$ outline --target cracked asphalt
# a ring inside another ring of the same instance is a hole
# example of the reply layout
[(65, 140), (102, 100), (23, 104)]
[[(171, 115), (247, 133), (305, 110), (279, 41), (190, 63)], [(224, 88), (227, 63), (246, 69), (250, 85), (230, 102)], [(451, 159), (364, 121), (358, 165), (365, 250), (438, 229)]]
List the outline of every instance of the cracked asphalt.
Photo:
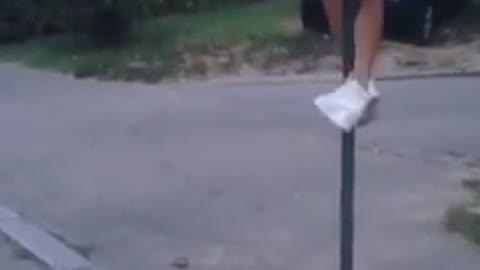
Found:
[[(188, 258), (190, 269), (227, 270), (245, 269), (290, 270), (337, 269), (339, 165), (339, 133), (313, 108), (312, 99), (318, 92), (330, 90), (333, 84), (305, 82), (264, 84), (193, 83), (146, 85), (76, 80), (65, 76), (12, 66), (0, 66), (0, 113), (0, 203), (18, 211), (29, 221), (65, 237), (68, 241), (91, 251), (90, 260), (108, 269), (139, 270), (169, 269), (172, 261), (182, 257)], [(460, 188), (461, 175), (475, 167), (480, 155), (478, 115), (480, 111), (479, 78), (437, 78), (378, 83), (384, 94), (380, 120), (358, 132), (357, 185), (356, 270), (403, 269), (435, 270), (450, 269), (477, 270), (480, 263), (479, 250), (459, 236), (446, 234), (442, 224), (446, 208), (461, 197)], [(0, 259), (1, 267), (14, 263)]]

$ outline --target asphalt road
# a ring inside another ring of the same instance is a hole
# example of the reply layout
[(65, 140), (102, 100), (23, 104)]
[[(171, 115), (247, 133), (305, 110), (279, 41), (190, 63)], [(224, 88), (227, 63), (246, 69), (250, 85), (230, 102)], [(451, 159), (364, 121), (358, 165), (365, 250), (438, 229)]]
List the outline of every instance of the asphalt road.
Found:
[[(327, 83), (226, 84), (193, 83), (151, 86), (83, 80), (79, 81), (59, 75), (5, 66), (0, 69), (0, 185), (0, 204), (9, 206), (37, 225), (61, 235), (90, 253), (92, 262), (108, 269), (123, 270), (147, 270), (168, 269), (175, 258), (188, 257), (190, 269), (207, 270), (304, 270), (337, 269), (339, 162), (339, 134), (313, 107), (312, 98), (321, 91), (328, 91), (334, 85)], [(357, 220), (356, 261), (358, 270), (436, 270), (449, 269), (478, 270), (480, 262), (479, 250), (459, 236), (446, 234), (442, 224), (445, 209), (458, 198), (460, 174), (469, 172), (466, 164), (473, 167), (480, 155), (478, 115), (480, 111), (480, 78), (441, 79), (383, 82), (379, 86), (384, 94), (381, 119), (358, 133), (357, 172)]]

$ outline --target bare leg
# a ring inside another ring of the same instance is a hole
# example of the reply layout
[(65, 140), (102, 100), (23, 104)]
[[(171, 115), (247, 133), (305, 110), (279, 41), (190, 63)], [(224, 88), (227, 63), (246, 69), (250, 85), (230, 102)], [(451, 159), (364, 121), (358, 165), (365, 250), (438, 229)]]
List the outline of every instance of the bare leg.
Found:
[(322, 0), (325, 8), (328, 21), (332, 32), (337, 38), (337, 41), (341, 33), (342, 13), (343, 0)]
[[(353, 76), (367, 89), (368, 82), (372, 75), (373, 68), (382, 38), (383, 31), (384, 7), (384, 0), (361, 0), (361, 6), (356, 19), (354, 31), (355, 53), (356, 57), (354, 67)], [(338, 38), (340, 36), (342, 27), (342, 4), (343, 0), (323, 0), (327, 14), (331, 29)]]
[[(356, 126), (362, 126), (367, 124), (376, 117), (374, 113), (379, 96), (372, 79), (373, 65), (375, 61), (379, 47), (383, 31), (383, 0), (361, 0), (361, 5), (356, 19), (354, 28), (355, 60), (354, 67), (351, 76), (352, 79), (346, 81), (332, 92), (327, 94), (322, 94), (317, 97), (314, 102), (318, 109), (324, 114), (337, 126), (344, 130), (350, 130)], [(336, 33), (337, 39), (341, 33), (342, 27), (342, 6), (343, 0), (323, 0), (332, 31)]]
[(356, 56), (354, 68), (354, 75), (364, 87), (368, 85), (368, 82), (372, 76), (373, 68), (375, 62), (382, 38), (383, 31), (384, 7), (383, 9), (384, 0), (363, 0), (355, 23), (355, 48)]

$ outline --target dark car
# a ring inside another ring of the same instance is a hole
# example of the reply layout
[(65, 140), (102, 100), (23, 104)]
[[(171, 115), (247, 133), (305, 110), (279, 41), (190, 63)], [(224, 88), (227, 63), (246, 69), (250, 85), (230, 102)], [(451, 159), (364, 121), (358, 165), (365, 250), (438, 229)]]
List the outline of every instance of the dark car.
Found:
[[(468, 0), (385, 0), (385, 36), (387, 39), (398, 40), (420, 44), (427, 44), (431, 39), (433, 31), (441, 25), (456, 16), (467, 6)], [(301, 5), (301, 17), (304, 28), (316, 32), (326, 34), (331, 34), (322, 3), (322, 0), (302, 0)]]

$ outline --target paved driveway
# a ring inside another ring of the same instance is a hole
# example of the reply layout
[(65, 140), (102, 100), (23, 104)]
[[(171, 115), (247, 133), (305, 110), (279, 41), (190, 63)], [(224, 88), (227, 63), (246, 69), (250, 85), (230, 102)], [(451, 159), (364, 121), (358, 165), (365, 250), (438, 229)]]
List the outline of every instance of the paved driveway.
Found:
[[(26, 219), (90, 251), (92, 262), (110, 269), (167, 270), (171, 261), (178, 257), (188, 257), (191, 269), (206, 270), (226, 269), (299, 270), (337, 269), (339, 162), (339, 134), (314, 109), (310, 99), (320, 91), (327, 91), (334, 85), (305, 83), (253, 84), (190, 84), (153, 86), (74, 80), (63, 76), (11, 67), (0, 67), (0, 112), (0, 203), (19, 211)], [(441, 224), (444, 212), (449, 203), (457, 199), (460, 173), (466, 171), (457, 160), (472, 159), (480, 155), (478, 115), (480, 111), (480, 78), (385, 82), (379, 85), (384, 90), (383, 119), (358, 133), (357, 248), (357, 270), (452, 269), (477, 270), (480, 263), (479, 251), (460, 237), (446, 234)]]

